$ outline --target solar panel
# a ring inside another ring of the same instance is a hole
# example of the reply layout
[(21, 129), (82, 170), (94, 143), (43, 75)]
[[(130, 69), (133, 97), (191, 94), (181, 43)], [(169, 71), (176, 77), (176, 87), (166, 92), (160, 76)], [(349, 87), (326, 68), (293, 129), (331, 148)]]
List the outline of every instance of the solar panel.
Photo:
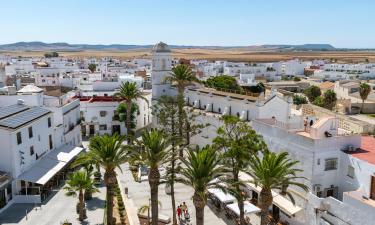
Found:
[(40, 117), (49, 113), (50, 111), (46, 109), (39, 107), (32, 107), (32, 108), (9, 117), (0, 121), (0, 126), (12, 128), (14, 129), (19, 127), (27, 123)]
[(29, 107), (24, 105), (16, 104), (14, 105), (12, 105), (4, 107), (0, 107), (0, 119), (2, 119), (12, 115), (23, 111), (28, 109)]

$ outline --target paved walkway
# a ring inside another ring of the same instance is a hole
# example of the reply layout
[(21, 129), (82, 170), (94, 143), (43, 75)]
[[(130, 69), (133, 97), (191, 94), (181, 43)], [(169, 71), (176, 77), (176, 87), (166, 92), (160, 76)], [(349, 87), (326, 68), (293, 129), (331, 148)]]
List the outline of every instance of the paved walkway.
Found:
[[(134, 202), (137, 207), (148, 204), (150, 196), (150, 193), (148, 181), (144, 181), (140, 183), (134, 181), (133, 177), (128, 167), (128, 163), (121, 166), (122, 172), (118, 172), (119, 179), (122, 184), (122, 187), (128, 187), (129, 191), (129, 196)], [(177, 184), (175, 188), (176, 204), (181, 204), (185, 201), (188, 207), (191, 216), (191, 220), (190, 224), (196, 224), (195, 219), (195, 211), (191, 197), (193, 193), (193, 189), (189, 187), (182, 184)], [(218, 213), (210, 204), (205, 207), (205, 225), (216, 225), (233, 224), (231, 221), (227, 221), (223, 213)], [(159, 186), (159, 200), (162, 206), (159, 212), (162, 214), (170, 216), (172, 221), (172, 211), (171, 200), (170, 195), (165, 194), (164, 184)]]
[[(99, 187), (100, 192), (92, 194), (94, 199), (87, 201), (87, 219), (81, 223), (78, 219), (78, 215), (75, 210), (77, 201), (77, 197), (69, 197), (65, 195), (66, 191), (62, 189), (57, 190), (41, 205), (36, 206), (32, 204), (13, 204), (6, 210), (0, 214), (0, 224), (5, 225), (15, 224), (22, 225), (59, 225), (66, 220), (67, 220), (75, 225), (84, 224), (96, 225), (103, 224), (104, 207), (105, 197), (105, 187)], [(27, 219), (26, 218), (26, 211), (28, 212)]]

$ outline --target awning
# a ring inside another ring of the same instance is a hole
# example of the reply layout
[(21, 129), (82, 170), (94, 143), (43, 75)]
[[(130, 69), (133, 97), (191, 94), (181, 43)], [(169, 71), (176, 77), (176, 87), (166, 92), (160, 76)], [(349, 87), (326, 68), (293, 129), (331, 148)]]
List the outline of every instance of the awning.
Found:
[(236, 200), (236, 198), (234, 196), (227, 193), (225, 193), (221, 190), (220, 189), (212, 188), (213, 189), (208, 189), (208, 192), (214, 195), (220, 202), (225, 203), (230, 203)]
[[(289, 216), (292, 216), (302, 210), (302, 208), (293, 204), (292, 202), (283, 196), (276, 192), (272, 191), (273, 200), (273, 204), (277, 206), (277, 207)], [(242, 172), (238, 175), (241, 180), (246, 182), (246, 186), (252, 190), (257, 192), (259, 194), (261, 190), (261, 187), (257, 186), (250, 182), (249, 181), (253, 180), (252, 177), (245, 173)]]
[(289, 216), (293, 216), (294, 215), (303, 209), (295, 205), (290, 201), (284, 197), (279, 194), (278, 195), (273, 197), (273, 204), (275, 205), (281, 210)]
[[(259, 208), (247, 201), (244, 201), (244, 210), (245, 214), (248, 214), (257, 213), (261, 211), (261, 209)], [(228, 205), (227, 206), (228, 208), (239, 216), (240, 212), (239, 210), (238, 203), (236, 202)]]
[(18, 177), (17, 180), (22, 180), (43, 185), (45, 184), (71, 161), (76, 156), (83, 150), (83, 148), (70, 146), (65, 146), (61, 148), (54, 150), (39, 160), (29, 169)]

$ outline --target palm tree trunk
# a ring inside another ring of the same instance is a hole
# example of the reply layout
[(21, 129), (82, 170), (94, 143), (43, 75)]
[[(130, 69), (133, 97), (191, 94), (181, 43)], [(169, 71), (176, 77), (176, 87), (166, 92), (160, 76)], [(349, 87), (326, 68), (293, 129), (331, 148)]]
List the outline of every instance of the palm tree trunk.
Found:
[(131, 115), (132, 101), (126, 101), (127, 108), (126, 109), (127, 113), (126, 111), (126, 121), (127, 137), (127, 141), (129, 145), (131, 140), (130, 136), (132, 135), (131, 132), (131, 123), (132, 123), (131, 119)]
[(172, 219), (173, 225), (177, 225), (176, 207), (174, 191), (174, 187), (175, 171), (175, 167), (176, 145), (175, 141), (176, 136), (175, 117), (175, 115), (171, 115), (171, 131), (173, 136), (172, 141), (172, 151), (171, 170), (171, 178), (170, 182), (171, 194), (172, 214)]
[(233, 182), (234, 180), (236, 190), (238, 194), (238, 196), (237, 200), (240, 214), (239, 217), (240, 221), (240, 225), (245, 225), (246, 223), (245, 219), (244, 206), (244, 199), (242, 195), (241, 194), (242, 191), (241, 191), (239, 183), (238, 184), (239, 178), (239, 171), (235, 170), (233, 170)]
[(79, 193), (79, 220), (82, 221), (85, 219), (84, 216), (84, 195), (82, 190), (80, 190)]
[(158, 187), (160, 178), (160, 174), (158, 168), (151, 168), (149, 175), (149, 182), (151, 193), (151, 202), (152, 220), (152, 225), (158, 225)]
[(363, 113), (364, 103), (365, 100), (362, 100), (362, 103), (360, 113)]
[(195, 207), (196, 219), (196, 225), (204, 225), (204, 210), (205, 204), (202, 198), (196, 193), (194, 193), (193, 198), (193, 202)]
[(114, 185), (116, 182), (116, 173), (113, 171), (106, 171), (104, 175), (104, 179), (106, 187), (106, 194), (107, 204), (106, 211), (107, 225), (115, 225), (115, 219), (113, 216), (113, 209), (114, 203), (113, 205), (114, 195)]
[(238, 199), (238, 204), (240, 215), (239, 214), (240, 218), (240, 225), (246, 225), (244, 210), (244, 202), (242, 198), (240, 199)]
[(261, 225), (268, 225), (269, 221), (269, 216), (268, 218), (269, 211), (270, 210), (268, 210), (272, 203), (273, 199), (272, 194), (270, 189), (266, 188), (262, 188), (259, 198), (259, 206), (261, 210)]
[[(183, 93), (184, 89), (180, 89), (179, 87), (178, 93), (179, 92), (177, 97), (178, 111), (178, 118), (179, 128), (178, 126), (179, 132), (179, 136), (183, 141), (183, 114), (184, 98)], [(179, 152), (180, 157), (183, 157), (183, 148), (181, 148)]]

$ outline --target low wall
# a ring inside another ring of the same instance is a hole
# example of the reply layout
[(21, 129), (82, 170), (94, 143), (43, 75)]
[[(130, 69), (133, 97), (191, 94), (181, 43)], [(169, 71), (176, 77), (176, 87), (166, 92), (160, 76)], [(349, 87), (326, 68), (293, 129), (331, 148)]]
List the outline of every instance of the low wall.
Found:
[(132, 199), (129, 199), (127, 195), (125, 195), (125, 192), (120, 181), (117, 176), (117, 182), (119, 186), (125, 207), (125, 209), (127, 216), (128, 221), (130, 225), (140, 225), (140, 222), (138, 216), (137, 208), (134, 203)]
[[(375, 112), (375, 103), (364, 103), (362, 111), (364, 113), (370, 114), (374, 114)], [(362, 104), (360, 103), (352, 103), (351, 106), (353, 107), (357, 107), (361, 108), (362, 106)]]

